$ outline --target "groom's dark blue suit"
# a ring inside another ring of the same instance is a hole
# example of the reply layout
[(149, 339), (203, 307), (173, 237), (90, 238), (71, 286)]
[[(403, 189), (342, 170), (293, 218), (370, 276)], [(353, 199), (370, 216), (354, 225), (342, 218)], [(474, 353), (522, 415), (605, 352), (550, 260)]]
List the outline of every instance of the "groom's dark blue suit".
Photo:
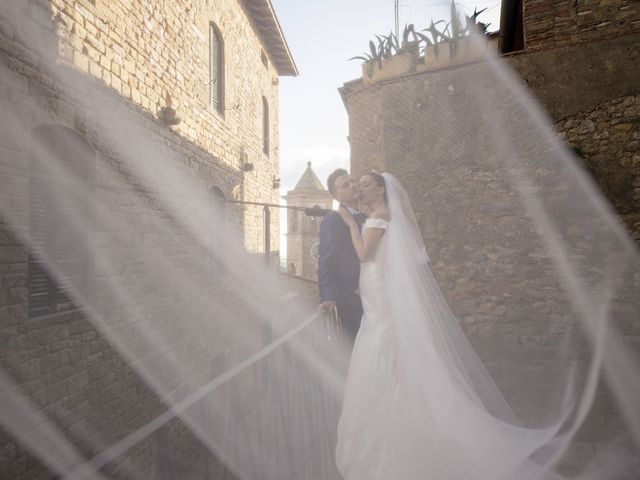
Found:
[[(335, 301), (343, 327), (352, 340), (356, 338), (363, 312), (360, 296), (357, 292), (359, 284), (360, 264), (359, 259), (353, 245), (349, 229), (337, 212), (333, 211), (324, 216), (320, 227), (318, 279), (321, 301)], [(353, 216), (361, 227), (364, 220), (364, 215), (358, 214)]]

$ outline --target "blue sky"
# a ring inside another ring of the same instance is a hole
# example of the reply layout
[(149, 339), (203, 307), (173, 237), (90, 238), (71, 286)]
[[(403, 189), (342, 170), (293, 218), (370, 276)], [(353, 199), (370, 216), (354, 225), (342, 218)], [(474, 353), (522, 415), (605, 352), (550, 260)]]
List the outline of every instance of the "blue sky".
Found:
[[(314, 170), (323, 182), (332, 170), (339, 167), (349, 168), (349, 148), (346, 138), (348, 134), (347, 115), (337, 90), (343, 83), (361, 76), (360, 62), (347, 60), (365, 51), (374, 35), (389, 33), (394, 27), (394, 0), (272, 0), (288, 43), (300, 72), (297, 78), (284, 77), (280, 79), (280, 145), (281, 195), (293, 188), (305, 169), (307, 161), (312, 161)], [(425, 28), (431, 19), (449, 19), (450, 0), (400, 0), (400, 29), (406, 23), (413, 23), (417, 29)], [(465, 0), (457, 3), (459, 10), (470, 15), (475, 8), (489, 8), (479, 19), (490, 24), (489, 31), (499, 29), (500, 0)], [(283, 235), (281, 239), (282, 254), (287, 249)], [(286, 225), (281, 222), (282, 234)]]

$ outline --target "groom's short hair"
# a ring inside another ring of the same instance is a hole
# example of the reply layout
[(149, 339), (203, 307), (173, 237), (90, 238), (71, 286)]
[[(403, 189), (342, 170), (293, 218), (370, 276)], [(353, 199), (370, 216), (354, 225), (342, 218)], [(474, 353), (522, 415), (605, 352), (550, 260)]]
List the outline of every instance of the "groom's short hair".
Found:
[(337, 178), (343, 175), (349, 175), (349, 171), (348, 173), (345, 169), (339, 168), (335, 170), (328, 176), (327, 182), (327, 186), (329, 191), (332, 196), (335, 195), (335, 182)]

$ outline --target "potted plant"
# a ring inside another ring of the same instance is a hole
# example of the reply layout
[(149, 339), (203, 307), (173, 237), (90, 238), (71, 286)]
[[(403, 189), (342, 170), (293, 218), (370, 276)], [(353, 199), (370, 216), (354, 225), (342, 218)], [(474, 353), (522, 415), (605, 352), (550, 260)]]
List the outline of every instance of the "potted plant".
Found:
[(463, 25), (454, 2), (451, 2), (451, 20), (448, 24), (441, 20), (436, 22), (432, 20), (430, 26), (420, 32), (416, 31), (413, 25), (405, 26), (401, 41), (392, 33), (386, 36), (376, 35), (377, 44), (373, 41), (369, 41), (369, 51), (350, 60), (358, 59), (363, 61), (362, 74), (363, 81), (367, 84), (424, 70), (433, 70), (466, 63), (482, 58), (485, 53), (486, 43), (478, 40), (476, 33), (486, 35), (488, 25), (478, 22), (478, 16), (487, 9), (475, 10), (471, 16), (465, 16), (467, 24)]
[(476, 8), (471, 16), (466, 16), (466, 25), (462, 24), (455, 3), (451, 3), (451, 21), (441, 30), (437, 27), (445, 21), (433, 22), (425, 31), (431, 35), (431, 42), (427, 42), (423, 50), (422, 62), (417, 70), (429, 70), (467, 63), (482, 58), (485, 53), (486, 43), (481, 40), (487, 33), (488, 25), (477, 21), (478, 16), (484, 12), (486, 8), (479, 11)]
[[(369, 42), (370, 51), (349, 60), (359, 59), (363, 61), (362, 71), (364, 83), (374, 83), (383, 80), (415, 72), (419, 57), (420, 49), (420, 34), (414, 30), (413, 25), (406, 25), (400, 42), (393, 32), (386, 36), (376, 35), (377, 45), (372, 41)], [(414, 40), (409, 40), (411, 35)]]

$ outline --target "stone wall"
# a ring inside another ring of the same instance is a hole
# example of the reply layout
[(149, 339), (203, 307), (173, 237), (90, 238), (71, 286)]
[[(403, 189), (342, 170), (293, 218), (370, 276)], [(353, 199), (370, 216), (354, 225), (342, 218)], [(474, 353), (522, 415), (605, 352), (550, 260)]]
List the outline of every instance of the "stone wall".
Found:
[(615, 209), (620, 215), (636, 240), (640, 240), (640, 95), (631, 95), (604, 102), (590, 111), (578, 113), (556, 124), (555, 128), (583, 159), (585, 167), (591, 172), (600, 187)]
[(637, 46), (640, 41), (640, 34), (630, 34), (623, 37), (547, 50), (512, 54), (503, 57), (531, 89), (553, 120), (558, 121), (579, 112), (589, 111), (605, 101), (638, 93), (638, 67), (640, 56)]
[[(28, 318), (28, 258), (24, 238), (18, 238), (16, 232), (22, 234), (29, 229), (29, 152), (22, 149), (27, 145), (16, 139), (25, 132), (12, 131), (11, 118), (3, 116), (1, 154), (2, 204), (12, 206), (11, 221), (3, 215), (0, 220), (0, 360), (3, 371), (18, 387), (19, 393), (38, 409), (42, 409), (57, 426), (74, 441), (88, 458), (98, 453), (84, 438), (87, 434), (107, 445), (117, 441), (162, 413), (167, 408), (156, 394), (113, 346), (104, 333), (76, 310), (34, 318)], [(110, 281), (115, 280), (130, 286), (130, 295), (148, 303), (138, 312), (146, 319), (174, 318), (193, 307), (180, 302), (178, 295), (172, 299), (154, 297), (151, 272), (137, 263), (137, 242), (144, 242), (150, 248), (166, 248), (168, 261), (179, 261), (185, 269), (188, 261), (202, 262), (208, 252), (194, 250), (197, 259), (178, 258), (182, 248), (196, 247), (189, 236), (177, 237), (170, 241), (161, 237), (153, 226), (138, 230), (139, 236), (131, 238), (130, 255), (126, 256), (127, 246), (113, 246), (113, 252), (124, 253), (124, 257), (114, 257), (113, 267), (121, 273), (118, 277), (90, 279), (98, 311), (110, 310), (112, 322), (126, 320), (131, 312), (125, 308), (109, 310)], [(3, 455), (0, 464), (0, 478), (56, 478), (13, 437), (2, 432), (0, 442)], [(103, 206), (127, 219), (120, 225), (125, 232), (134, 230), (128, 222), (152, 218), (132, 200), (132, 192), (126, 189), (112, 189), (98, 176), (95, 197)], [(208, 454), (183, 424), (175, 420), (170, 425), (173, 460), (181, 464), (207, 464)], [(156, 441), (153, 436), (135, 446), (123, 457), (112, 463), (106, 472), (113, 478), (132, 478), (127, 464), (152, 469)], [(45, 99), (51, 108), (50, 113), (57, 123), (76, 129), (81, 118), (70, 101)], [(224, 166), (212, 166), (215, 159), (195, 146), (187, 147), (174, 135), (175, 147), (189, 159), (211, 165), (212, 173), (218, 168), (225, 173)], [(182, 286), (187, 292), (182, 302), (194, 296), (194, 289), (207, 289), (210, 295), (225, 295), (224, 284), (218, 281)], [(209, 373), (207, 361), (227, 348), (225, 339), (209, 332), (219, 342), (210, 344), (202, 356), (202, 371)], [(115, 232), (102, 230), (98, 224), (94, 232), (97, 250), (110, 252)], [(109, 157), (104, 145), (95, 144), (103, 166), (110, 163), (115, 170), (122, 166), (117, 159)], [(15, 96), (16, 92), (2, 84), (3, 95)], [(38, 120), (39, 112), (35, 110), (24, 114)], [(158, 208), (156, 220), (166, 218), (165, 212)], [(227, 178), (233, 178), (233, 172), (227, 172)], [(183, 440), (175, 445), (174, 438)], [(229, 220), (238, 227), (240, 222)], [(13, 142), (5, 141), (13, 136)]]
[[(634, 184), (640, 172), (637, 160), (637, 144), (640, 128), (636, 98), (640, 91), (640, 55), (637, 48), (640, 38), (635, 28), (639, 22), (622, 23), (620, 28), (625, 28), (625, 35), (611, 39), (606, 35), (599, 39), (581, 43), (575, 42), (562, 46), (551, 43), (545, 44), (544, 48), (527, 50), (503, 58), (527, 85), (550, 117), (558, 133), (584, 160), (584, 164), (606, 196), (636, 238), (640, 235), (638, 228), (639, 205), (635, 199), (637, 188)], [(637, 3), (628, 9), (620, 10), (628, 13), (639, 8)]]
[[(583, 183), (595, 182), (636, 240), (640, 239), (638, 188), (640, 172), (638, 98), (640, 91), (640, 3), (631, 0), (583, 1), (524, 0), (525, 51), (503, 57), (511, 72), (489, 71), (480, 63), (406, 76), (367, 86), (360, 79), (346, 83), (341, 91), (348, 114), (352, 171), (357, 175), (374, 168), (396, 174), (408, 191), (431, 259), (431, 268), (451, 308), (503, 392), (517, 405), (522, 402), (546, 404), (554, 384), (554, 346), (569, 338), (579, 346), (574, 311), (563, 294), (563, 285), (538, 229), (526, 221), (529, 192), (539, 201), (535, 205), (547, 214), (565, 242), (568, 258), (582, 261), (577, 270), (594, 286), (602, 281), (609, 266), (603, 258), (614, 253), (618, 240), (609, 235), (610, 225), (589, 224), (589, 209), (601, 209), (596, 200), (583, 198), (584, 205), (569, 201), (573, 192), (580, 194), (582, 168), (569, 175), (556, 159), (563, 158), (562, 147), (549, 140), (537, 145), (527, 141), (527, 134), (546, 127), (528, 120), (540, 115), (577, 154), (572, 158), (589, 173)], [(597, 443), (621, 418), (605, 386), (601, 387), (587, 422), (574, 441), (565, 467), (584, 465), (584, 460), (598, 453)], [(629, 270), (615, 272), (617, 289), (614, 298), (604, 300), (629, 344), (637, 346), (640, 333), (637, 320), (640, 310), (636, 259), (629, 258)], [(521, 88), (529, 90), (544, 109), (517, 95)], [(510, 373), (510, 365), (518, 365), (518, 377)], [(602, 255), (593, 255), (605, 245)], [(526, 108), (533, 116), (521, 114)]]
[(546, 0), (524, 0), (524, 23), (525, 47), (527, 51), (544, 50), (610, 38), (618, 38), (622, 35), (640, 31), (640, 6), (636, 0), (586, 0), (568, 1)]
[[(468, 319), (468, 333), (489, 337), (499, 332), (515, 343), (535, 340), (535, 326), (531, 319), (532, 311), (522, 311), (520, 300), (532, 290), (526, 279), (544, 270), (542, 259), (525, 255), (538, 249), (521, 204), (510, 200), (515, 194), (515, 182), (509, 174), (510, 155), (518, 155), (513, 159), (525, 163), (530, 160), (528, 151), (519, 155), (519, 150), (526, 147), (527, 138), (523, 136), (531, 126), (529, 118), (514, 104), (507, 107), (510, 97), (490, 86), (495, 79), (487, 65), (478, 64), (416, 75), (356, 90), (347, 99), (349, 114), (352, 170), (357, 176), (370, 169), (390, 172), (396, 175), (409, 193), (440, 285), (457, 309), (458, 316), (463, 320)], [(517, 330), (514, 321), (518, 316), (529, 317), (528, 324)], [(516, 139), (515, 124), (523, 124), (522, 134)], [(502, 145), (501, 136), (509, 137), (514, 145)], [(537, 285), (543, 289), (554, 288), (554, 281), (550, 279), (548, 285)], [(539, 169), (545, 169), (545, 159), (541, 159)], [(492, 117), (495, 125), (483, 124)], [(533, 336), (526, 341), (527, 332)]]
[[(187, 270), (192, 261), (196, 271), (210, 261), (208, 252), (191, 237), (181, 234), (169, 239), (159, 235), (171, 220), (151, 191), (145, 191), (114, 148), (89, 117), (81, 95), (67, 95), (70, 88), (83, 87), (107, 98), (109, 107), (134, 120), (142, 133), (132, 152), (146, 146), (162, 152), (177, 162), (176, 169), (193, 179), (198, 188), (193, 194), (198, 205), (213, 186), (219, 188), (227, 198), (278, 203), (278, 191), (272, 188), (273, 177), (278, 175), (278, 80), (271, 61), (265, 68), (261, 60), (262, 44), (242, 6), (234, 0), (222, 2), (172, 2), (167, 12), (153, 2), (71, 0), (47, 2), (25, 1), (25, 12), (48, 32), (51, 48), (46, 56), (39, 56), (17, 41), (21, 33), (0, 17), (0, 91), (4, 107), (0, 122), (0, 196), (3, 208), (10, 207), (10, 219), (0, 215), (0, 360), (3, 371), (17, 386), (17, 391), (45, 413), (88, 458), (150, 421), (166, 409), (166, 405), (101, 331), (78, 310), (28, 319), (28, 257), (30, 157), (28, 134), (42, 124), (62, 125), (87, 141), (95, 151), (99, 168), (94, 182), (96, 202), (122, 220), (122, 231), (137, 229), (140, 236), (112, 244), (115, 232), (95, 228), (96, 249), (122, 252), (114, 264), (115, 278), (89, 278), (98, 309), (109, 310), (109, 321), (115, 323), (131, 319), (125, 308), (109, 309), (109, 282), (115, 280), (131, 287), (130, 294), (140, 300), (139, 318), (155, 320), (158, 331), (171, 336), (175, 319), (196, 308), (192, 299), (223, 298), (218, 311), (209, 311), (208, 331), (191, 332), (214, 340), (201, 352), (198, 338), (182, 339), (200, 353), (197, 371), (202, 378), (169, 377), (176, 389), (219, 373), (221, 355), (229, 363), (244, 352), (232, 350), (220, 327), (226, 306), (240, 310), (240, 302), (221, 269), (209, 278), (191, 278), (189, 284), (175, 284), (180, 291), (171, 299), (157, 297), (152, 277), (161, 274), (160, 266), (151, 278), (136, 256), (140, 242), (166, 253), (166, 279), (172, 279), (171, 262), (177, 262)], [(168, 443), (168, 461), (197, 470), (221, 468), (184, 424), (177, 419), (109, 465), (104, 472), (111, 478), (142, 478), (126, 469), (131, 465), (153, 470), (158, 446)], [(208, 107), (208, 21), (214, 21), (224, 36), (226, 52), (226, 110), (222, 116)], [(56, 478), (15, 437), (0, 431), (0, 478)], [(261, 253), (263, 242), (262, 208), (226, 206), (226, 220), (230, 228), (239, 228), (248, 251)], [(271, 118), (270, 155), (262, 154), (261, 113), (263, 95), (269, 99)], [(156, 117), (169, 92), (182, 123), (168, 128)], [(244, 332), (247, 346), (260, 344), (265, 338), (238, 320), (233, 327)], [(278, 251), (278, 215), (274, 212), (271, 225), (272, 251)], [(87, 433), (100, 440), (100, 447), (82, 440)], [(124, 181), (118, 189), (109, 180), (114, 174)], [(53, 64), (64, 75), (58, 78), (48, 74)], [(148, 196), (144, 208), (131, 200)], [(243, 171), (244, 161), (254, 164), (254, 171)], [(132, 324), (131, 341), (138, 341)]]
[[(171, 129), (187, 142), (205, 151), (235, 171), (242, 172), (244, 161), (253, 164), (254, 170), (241, 176), (241, 181), (230, 187), (225, 179), (212, 179), (211, 184), (222, 189), (226, 197), (247, 201), (278, 202), (278, 190), (273, 188), (273, 179), (279, 177), (279, 159), (278, 74), (271, 60), (264, 66), (260, 55), (266, 50), (243, 6), (238, 0), (201, 0), (194, 2), (183, 0), (166, 5), (155, 2), (64, 0), (54, 0), (49, 3), (29, 1), (32, 14), (54, 19), (53, 26), (59, 39), (59, 60), (96, 79), (153, 116), (166, 104), (165, 95), (170, 94), (173, 105), (182, 121)], [(209, 22), (214, 22), (223, 37), (225, 55), (224, 68), (225, 109), (222, 115), (209, 106)], [(250, 251), (261, 252), (263, 248), (262, 209), (248, 207), (244, 213), (245, 243)], [(262, 96), (268, 100), (270, 115), (270, 150), (267, 156), (262, 151)], [(278, 213), (274, 212), (271, 225), (272, 251), (279, 251), (279, 228)]]
[[(568, 201), (573, 194), (580, 195), (579, 169), (572, 173), (561, 165), (566, 161), (565, 147), (553, 137), (542, 135), (551, 123), (535, 111), (538, 107), (522, 98), (526, 88), (513, 75), (513, 85), (490, 63), (479, 62), (459, 67), (411, 75), (367, 86), (357, 80), (344, 85), (343, 93), (349, 118), (352, 173), (359, 175), (373, 168), (395, 174), (407, 189), (431, 259), (431, 269), (455, 315), (503, 391), (516, 404), (527, 401), (530, 409), (539, 398), (541, 406), (548, 400), (557, 371), (550, 369), (557, 344), (564, 342), (567, 334), (580, 344), (574, 311), (555, 267), (553, 254), (530, 219), (530, 195), (558, 230), (571, 259), (589, 259), (579, 265), (580, 274), (597, 286), (608, 267), (605, 259), (618, 242), (608, 235), (610, 226), (594, 222), (588, 210), (598, 208), (596, 198), (579, 202)], [(636, 94), (604, 101), (585, 112), (575, 110), (555, 124), (561, 135), (582, 155), (587, 168), (630, 227), (637, 228), (637, 147), (638, 126)], [(637, 282), (625, 272), (624, 283), (610, 307), (630, 342), (636, 342), (640, 334), (636, 320), (640, 307)], [(580, 439), (588, 441), (605, 431), (597, 427), (617, 416), (614, 405), (603, 399), (593, 411), (591, 419)], [(519, 377), (509, 372), (512, 365), (518, 365)], [(602, 248), (602, 256), (593, 255)], [(528, 378), (526, 386), (519, 380)], [(555, 86), (545, 85), (548, 92)]]

